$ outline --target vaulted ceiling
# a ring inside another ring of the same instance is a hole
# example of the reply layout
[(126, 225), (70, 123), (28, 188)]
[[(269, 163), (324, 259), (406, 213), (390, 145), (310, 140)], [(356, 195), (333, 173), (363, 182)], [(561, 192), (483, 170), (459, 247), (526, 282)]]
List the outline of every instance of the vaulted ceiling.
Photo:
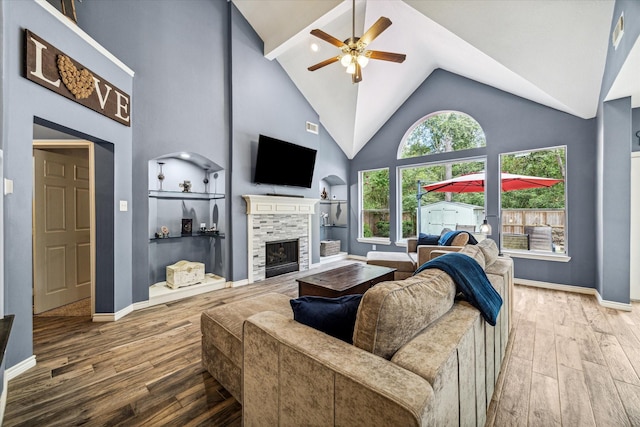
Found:
[[(350, 38), (352, 30), (352, 0), (232, 0), (264, 42), (264, 55), (271, 60), (277, 60), (320, 117), (320, 121), (350, 159), (358, 152), (414, 91), (435, 69), (440, 68), (582, 118), (593, 118), (596, 114), (609, 39), (614, 0), (600, 0), (355, 0), (355, 35), (360, 36), (381, 16), (387, 17), (394, 23), (369, 45), (369, 49), (402, 53), (408, 56), (403, 64), (372, 60), (362, 72), (363, 81), (355, 85), (338, 61), (311, 73), (306, 68), (341, 53), (338, 48), (311, 35), (310, 30), (317, 28), (341, 40)], [(319, 48), (316, 53), (309, 47), (315, 42)]]

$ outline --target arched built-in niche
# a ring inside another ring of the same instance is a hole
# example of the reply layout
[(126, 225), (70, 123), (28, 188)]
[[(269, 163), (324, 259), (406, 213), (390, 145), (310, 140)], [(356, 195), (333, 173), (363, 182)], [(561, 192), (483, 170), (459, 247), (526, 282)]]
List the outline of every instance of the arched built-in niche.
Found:
[[(213, 161), (197, 153), (178, 152), (163, 155), (149, 161), (149, 223), (148, 227), (149, 243), (149, 282), (150, 286), (149, 299), (151, 305), (224, 287), (226, 281), (225, 276), (222, 247), (222, 241), (225, 237), (224, 195), (223, 191), (225, 186), (223, 169)], [(205, 279), (202, 283), (183, 288), (171, 289), (166, 284), (166, 267), (182, 260), (204, 263)]]
[(328, 175), (320, 180), (320, 192), (321, 198), (319, 205), (320, 245), (320, 253), (321, 261), (336, 256), (346, 256), (347, 252), (348, 234), (348, 204), (347, 200), (348, 190), (345, 180), (335, 175)]

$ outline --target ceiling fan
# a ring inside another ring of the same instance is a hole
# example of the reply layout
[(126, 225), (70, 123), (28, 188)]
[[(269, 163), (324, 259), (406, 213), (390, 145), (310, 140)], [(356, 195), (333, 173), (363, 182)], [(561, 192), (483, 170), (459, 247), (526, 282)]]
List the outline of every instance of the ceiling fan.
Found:
[(343, 42), (319, 29), (314, 29), (309, 33), (341, 49), (342, 54), (333, 57), (325, 60), (312, 66), (308, 67), (308, 71), (314, 71), (327, 65), (340, 61), (342, 65), (346, 67), (346, 72), (352, 75), (352, 83), (359, 83), (362, 79), (362, 70), (368, 63), (370, 59), (383, 60), (392, 62), (401, 63), (406, 59), (406, 55), (402, 54), (371, 50), (366, 50), (366, 47), (378, 36), (392, 24), (391, 20), (385, 17), (381, 17), (366, 31), (362, 37), (355, 37), (355, 0), (352, 0), (352, 36)]

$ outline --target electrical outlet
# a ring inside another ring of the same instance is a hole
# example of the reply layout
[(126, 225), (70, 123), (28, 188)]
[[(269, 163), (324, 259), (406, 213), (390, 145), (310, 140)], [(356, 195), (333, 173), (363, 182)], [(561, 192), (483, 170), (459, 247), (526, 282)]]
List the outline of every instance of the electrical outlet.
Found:
[(377, 250), (377, 246), (375, 245), (376, 244), (372, 245), (372, 250), (375, 251)]
[(120, 211), (128, 211), (128, 204), (126, 200), (121, 200), (119, 205)]

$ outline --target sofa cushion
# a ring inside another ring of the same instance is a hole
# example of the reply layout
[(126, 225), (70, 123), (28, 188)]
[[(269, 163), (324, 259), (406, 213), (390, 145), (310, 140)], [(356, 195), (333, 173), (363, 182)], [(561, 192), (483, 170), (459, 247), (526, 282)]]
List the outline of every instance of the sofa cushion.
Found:
[(416, 263), (410, 254), (405, 252), (371, 251), (367, 253), (367, 264), (382, 266), (392, 268), (394, 268), (399, 271), (414, 272), (416, 268)]
[(291, 300), (290, 302), (295, 320), (306, 325), (349, 343), (352, 343), (353, 332), (356, 318), (357, 310), (362, 297), (361, 293), (334, 298), (330, 298), (314, 296), (306, 296)]
[(397, 350), (422, 330), (449, 310), (453, 304), (455, 293), (455, 284), (447, 274), (439, 270), (429, 270), (404, 280), (379, 283), (365, 292), (357, 314), (353, 337), (353, 344), (358, 347), (389, 360)]
[(486, 266), (493, 264), (499, 255), (499, 250), (494, 240), (490, 239), (485, 239), (478, 243), (477, 247), (481, 249), (483, 253), (485, 261)]
[(467, 255), (474, 259), (480, 266), (484, 271), (486, 264), (484, 253), (477, 245), (466, 245), (458, 252)]
[(443, 246), (462, 246), (466, 245), (469, 241), (470, 236), (467, 232), (459, 231), (449, 231), (441, 236), (438, 241), (438, 245)]
[(417, 244), (420, 245), (438, 245), (438, 241), (440, 240), (441, 236), (439, 235), (434, 235), (422, 233), (420, 233), (418, 239)]

